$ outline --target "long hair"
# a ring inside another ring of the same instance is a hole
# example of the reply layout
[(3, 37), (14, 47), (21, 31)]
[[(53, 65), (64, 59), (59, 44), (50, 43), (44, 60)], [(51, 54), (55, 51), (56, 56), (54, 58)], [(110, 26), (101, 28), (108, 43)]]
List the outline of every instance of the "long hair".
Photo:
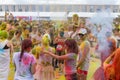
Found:
[(67, 39), (65, 42), (66, 47), (67, 46), (69, 51), (74, 53), (78, 54), (78, 47), (77, 42), (73, 39)]
[(120, 48), (119, 48), (115, 51), (115, 55), (113, 61), (113, 65), (114, 67), (116, 80), (120, 80)]
[(19, 60), (21, 63), (21, 60), (24, 54), (24, 51), (28, 48), (32, 46), (32, 41), (30, 39), (26, 39), (22, 41), (21, 51), (20, 56), (20, 60)]
[(22, 34), (21, 30), (17, 30), (15, 33), (15, 35), (20, 34)]

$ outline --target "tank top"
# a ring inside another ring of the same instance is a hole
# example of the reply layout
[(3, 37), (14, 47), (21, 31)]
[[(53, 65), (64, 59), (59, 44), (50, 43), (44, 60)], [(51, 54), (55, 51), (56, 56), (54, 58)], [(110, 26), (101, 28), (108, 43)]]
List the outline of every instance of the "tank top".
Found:
[[(87, 71), (88, 71), (89, 66), (90, 62), (90, 53), (88, 52), (84, 61), (80, 66), (79, 68), (82, 70)], [(82, 56), (82, 51), (84, 50), (85, 46), (90, 47), (90, 43), (87, 41), (85, 41), (81, 43), (80, 48), (80, 53), (78, 55), (77, 60), (81, 60), (80, 59)]]

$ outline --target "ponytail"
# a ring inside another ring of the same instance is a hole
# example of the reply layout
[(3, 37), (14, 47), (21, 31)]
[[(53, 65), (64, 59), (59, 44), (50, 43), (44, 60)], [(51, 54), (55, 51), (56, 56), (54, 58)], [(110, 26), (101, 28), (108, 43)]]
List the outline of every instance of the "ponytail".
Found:
[(20, 63), (23, 56), (24, 52), (24, 47), (21, 51), (20, 55), (20, 59), (19, 61)]
[(20, 63), (24, 54), (24, 51), (28, 48), (32, 46), (32, 41), (28, 39), (26, 39), (22, 41), (22, 43), (21, 50), (22, 48), (20, 55), (20, 61), (19, 59)]

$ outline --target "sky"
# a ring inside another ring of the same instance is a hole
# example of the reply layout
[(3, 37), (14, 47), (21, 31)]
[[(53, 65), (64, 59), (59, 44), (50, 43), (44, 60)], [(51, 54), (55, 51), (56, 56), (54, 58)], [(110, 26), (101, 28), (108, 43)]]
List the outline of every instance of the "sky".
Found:
[(119, 5), (120, 4), (120, 0), (0, 0), (0, 4), (29, 4), (27, 3), (36, 4), (40, 4), (45, 3), (43, 4), (47, 3), (51, 4), (49, 3), (56, 4), (97, 4), (95, 5), (100, 4), (118, 4)]

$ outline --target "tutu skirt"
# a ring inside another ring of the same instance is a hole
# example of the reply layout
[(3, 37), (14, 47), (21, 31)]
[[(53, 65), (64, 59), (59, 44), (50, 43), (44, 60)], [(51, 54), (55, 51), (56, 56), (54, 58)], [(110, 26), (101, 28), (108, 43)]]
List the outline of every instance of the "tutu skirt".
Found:
[(53, 65), (43, 66), (45, 65), (40, 65), (38, 64), (36, 68), (36, 72), (34, 76), (35, 78), (35, 80), (55, 80), (54, 69), (52, 66)]

